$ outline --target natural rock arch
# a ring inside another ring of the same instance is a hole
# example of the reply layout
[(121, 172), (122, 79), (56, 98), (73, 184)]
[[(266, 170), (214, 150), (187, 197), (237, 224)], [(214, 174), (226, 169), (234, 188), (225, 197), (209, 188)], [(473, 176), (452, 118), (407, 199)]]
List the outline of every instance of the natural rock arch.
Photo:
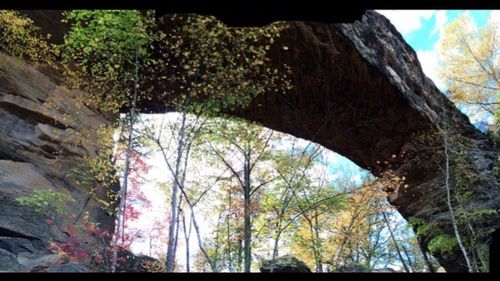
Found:
[[(331, 24), (292, 22), (272, 47), (271, 58), (275, 64), (287, 63), (291, 68), (294, 90), (285, 95), (270, 94), (257, 96), (248, 107), (225, 113), (260, 123), (264, 126), (316, 142), (347, 157), (360, 166), (379, 176), (391, 169), (395, 175), (406, 178), (407, 188), (400, 187), (389, 194), (390, 201), (405, 218), (418, 217), (427, 222), (436, 222), (447, 233), (453, 235), (446, 206), (436, 199), (445, 194), (440, 161), (429, 161), (441, 157), (442, 145), (438, 128), (446, 128), (452, 134), (460, 136), (467, 144), (466, 154), (470, 165), (464, 169), (481, 177), (468, 187), (474, 192), (474, 205), (498, 208), (500, 204), (498, 177), (493, 170), (497, 160), (498, 149), (494, 143), (471, 125), (469, 121), (436, 87), (423, 73), (415, 53), (387, 19), (374, 12), (368, 11), (361, 20), (352, 24)], [(74, 96), (79, 92), (66, 90), (54, 80), (34, 68), (2, 54), (0, 60), (0, 162), (0, 234), (13, 245), (29, 244), (44, 256), (44, 243), (62, 234), (30, 218), (29, 211), (16, 205), (13, 199), (43, 183), (56, 189), (67, 189), (77, 201), (67, 208), (80, 209), (86, 201), (85, 192), (75, 188), (64, 177), (65, 169), (80, 160), (82, 156), (95, 153), (92, 147), (83, 147), (79, 150), (63, 149), (62, 153), (56, 152), (65, 145), (57, 138), (71, 130), (77, 131), (85, 124), (104, 124), (108, 122), (103, 116), (87, 108), (75, 110)], [(458, 249), (451, 254), (437, 257), (447, 271), (466, 271), (465, 263)], [(92, 216), (112, 230), (114, 222), (92, 201), (85, 208), (92, 211)], [(30, 267), (12, 255), (14, 251), (0, 247), (0, 258), (5, 257), (20, 270)], [(154, 100), (140, 105), (144, 109), (166, 111), (157, 104), (165, 104), (164, 100)], [(480, 226), (484, 229), (499, 228), (500, 221), (496, 215), (489, 223)], [(73, 115), (73, 122), (60, 117), (63, 113)], [(423, 244), (428, 244), (430, 237), (423, 237)]]
[[(367, 169), (377, 176), (392, 170), (394, 176), (405, 177), (406, 189), (403, 185), (388, 194), (390, 203), (398, 207), (399, 212), (407, 219), (411, 217), (421, 218), (428, 223), (433, 222), (440, 226), (446, 233), (454, 237), (446, 204), (443, 171), (443, 144), (440, 128), (445, 128), (450, 135), (456, 135), (468, 144), (465, 154), (470, 165), (462, 171), (479, 175), (481, 180), (469, 184), (468, 190), (473, 192), (475, 206), (486, 206), (497, 209), (500, 205), (498, 176), (492, 169), (498, 165), (498, 146), (470, 124), (469, 119), (454, 106), (423, 73), (416, 54), (387, 19), (375, 12), (368, 11), (360, 21), (350, 24), (328, 24), (295, 22), (280, 35), (272, 54), (273, 61), (289, 65), (293, 71), (292, 79), (295, 89), (288, 95), (264, 95), (256, 97), (248, 108), (228, 113), (250, 120), (258, 122), (267, 127), (316, 142), (348, 158), (361, 167)], [(465, 261), (458, 247), (453, 254), (437, 257), (442, 266), (448, 271), (466, 271)], [(495, 215), (488, 226), (482, 224), (482, 230), (500, 228), (500, 222)], [(423, 237), (422, 241), (425, 246), (432, 237)], [(280, 46), (288, 46), (288, 50), (283, 50)]]

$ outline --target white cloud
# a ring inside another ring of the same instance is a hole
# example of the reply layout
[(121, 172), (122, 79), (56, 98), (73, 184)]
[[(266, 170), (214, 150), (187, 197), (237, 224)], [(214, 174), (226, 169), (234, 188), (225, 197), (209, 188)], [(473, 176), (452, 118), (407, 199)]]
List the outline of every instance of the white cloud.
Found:
[(333, 182), (341, 178), (342, 174), (340, 173), (328, 173), (327, 176), (327, 181), (329, 182)]
[(418, 59), (421, 65), (422, 69), (426, 76), (432, 80), (441, 91), (443, 91), (446, 89), (446, 85), (445, 81), (440, 78), (438, 74), (438, 70), (440, 62), (440, 58), (439, 47), (442, 37), (442, 33), (445, 26), (448, 21), (446, 11), (440, 10), (435, 12), (436, 21), (433, 29), (431, 35), (438, 33), (439, 37), (435, 44), (433, 45), (431, 50), (423, 51), (416, 51)]
[(498, 25), (500, 25), (500, 10), (492, 10), (490, 16), (490, 20), (497, 24)]
[[(489, 22), (495, 25), (496, 27), (496, 39), (498, 43), (500, 40), (500, 10), (493, 10), (490, 15)], [(500, 59), (500, 56), (497, 57)]]
[(326, 162), (330, 164), (330, 165), (338, 163), (343, 157), (343, 156), (330, 150), (326, 149), (327, 150), (324, 150), (322, 154), (326, 161)]
[(362, 182), (362, 175), (359, 173), (356, 174), (352, 176), (351, 176), (350, 180), (355, 183), (357, 184), (361, 184)]
[(431, 35), (433, 35), (437, 33), (441, 34), (441, 33), (445, 26), (448, 20), (448, 18), (445, 10), (440, 10), (435, 13), (435, 17), (436, 19), (434, 28), (432, 32), (431, 31)]
[[(495, 35), (496, 42), (500, 42), (500, 10), (495, 10), (491, 12), (490, 16), (489, 21), (496, 26), (496, 37)], [(500, 66), (500, 55), (498, 56), (496, 56), (495, 64)]]
[(439, 62), (439, 54), (437, 50), (438, 46), (437, 42), (433, 49), (429, 51), (417, 51), (417, 56), (419, 61), (426, 76), (433, 80), (437, 87), (443, 91), (445, 88), (445, 81), (439, 78), (438, 72)]
[(398, 30), (398, 31), (404, 35), (406, 35), (412, 31), (420, 28), (422, 24), (422, 20), (428, 20), (434, 15), (435, 11), (429, 10), (377, 10), (377, 12), (383, 15), (388, 18), (391, 22)]

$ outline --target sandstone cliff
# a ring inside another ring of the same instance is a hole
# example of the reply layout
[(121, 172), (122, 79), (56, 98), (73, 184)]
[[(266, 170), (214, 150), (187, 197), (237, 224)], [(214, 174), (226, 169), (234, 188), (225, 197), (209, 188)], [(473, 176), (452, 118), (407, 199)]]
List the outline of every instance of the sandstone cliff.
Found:
[(59, 225), (70, 224), (80, 218), (70, 219), (69, 214), (79, 215), (86, 211), (107, 230), (113, 229), (113, 218), (106, 214), (93, 199), (89, 199), (89, 192), (77, 187), (74, 181), (67, 176), (67, 172), (82, 160), (85, 155), (95, 155), (96, 151), (87, 141), (85, 145), (79, 145), (77, 132), (84, 129), (88, 130), (108, 123), (107, 119), (91, 109), (84, 107), (78, 107), (75, 98), (79, 93), (60, 86), (51, 78), (34, 68), (16, 59), (0, 54), (0, 222), (0, 271), (26, 271), (47, 269), (55, 260), (55, 255), (46, 249), (50, 240), (64, 241), (68, 238), (64, 230), (46, 222), (47, 218), (34, 212), (32, 208), (21, 206), (15, 199), (21, 196), (31, 195), (35, 189), (50, 189), (70, 195), (75, 200), (65, 206), (67, 217), (57, 217)]

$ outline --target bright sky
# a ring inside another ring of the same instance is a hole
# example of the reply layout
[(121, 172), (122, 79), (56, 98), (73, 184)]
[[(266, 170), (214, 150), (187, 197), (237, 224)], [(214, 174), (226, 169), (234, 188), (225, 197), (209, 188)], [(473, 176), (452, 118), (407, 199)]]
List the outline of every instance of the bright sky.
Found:
[(472, 18), (477, 27), (485, 26), (490, 16), (495, 16), (500, 17), (500, 11), (470, 10), (472, 11), (454, 10), (449, 11), (445, 10), (429, 10), (411, 11), (379, 10), (378, 12), (387, 17), (396, 28), (400, 31), (404, 38), (416, 51), (420, 62), (426, 75), (434, 81), (439, 88), (444, 88), (444, 83), (437, 76), (436, 70), (439, 62), (438, 43), (441, 37), (441, 33), (444, 27), (463, 13), (468, 13)]
[[(438, 87), (444, 90), (444, 83), (437, 76), (436, 69), (439, 62), (438, 45), (443, 27), (463, 13), (469, 13), (477, 27), (484, 26), (490, 17), (495, 18), (500, 22), (500, 11), (462, 11), (458, 10), (448, 11), (443, 10), (435, 11), (430, 10), (414, 11), (399, 11), (386, 10), (378, 12), (386, 16), (402, 34), (405, 39), (416, 51), (424, 72), (427, 76), (433, 80)], [(155, 183), (161, 178), (165, 180), (166, 169), (159, 153), (152, 156), (149, 176), (150, 181), (144, 184), (144, 191), (152, 201), (154, 207), (140, 221), (139, 227), (146, 229), (150, 228), (155, 219), (161, 219), (167, 210), (165, 204), (166, 196), (160, 192)], [(325, 154), (329, 164), (327, 168), (329, 174), (328, 179), (333, 180), (346, 173), (356, 182), (361, 183), (362, 176), (367, 173), (346, 158), (328, 150)], [(147, 239), (143, 242), (139, 241), (133, 245), (133, 250), (138, 253), (142, 252), (147, 255)], [(199, 221), (204, 233), (207, 233), (210, 222), (199, 213)], [(465, 109), (473, 124), (480, 120), (477, 114), (473, 114)], [(184, 261), (183, 246), (179, 246), (178, 258), (182, 265)], [(191, 247), (193, 252), (197, 251), (196, 238), (193, 234)], [(161, 120), (161, 115), (150, 115), (151, 119)], [(169, 113), (171, 120), (175, 119), (175, 113)], [(306, 144), (307, 140), (302, 142)]]
[[(387, 17), (403, 36), (406, 41), (414, 48), (424, 72), (442, 91), (446, 90), (444, 82), (437, 76), (437, 69), (440, 59), (438, 48), (443, 28), (464, 13), (469, 14), (477, 28), (485, 26), (490, 19), (497, 23), (500, 27), (500, 10), (491, 11), (487, 10), (409, 10), (402, 11), (392, 10), (378, 10), (378, 12)], [(490, 124), (492, 116), (486, 117), (485, 112), (478, 108), (470, 107), (458, 107), (471, 119), (469, 120), (481, 130), (487, 129), (479, 121), (485, 121)], [(500, 28), (498, 36), (500, 39)]]

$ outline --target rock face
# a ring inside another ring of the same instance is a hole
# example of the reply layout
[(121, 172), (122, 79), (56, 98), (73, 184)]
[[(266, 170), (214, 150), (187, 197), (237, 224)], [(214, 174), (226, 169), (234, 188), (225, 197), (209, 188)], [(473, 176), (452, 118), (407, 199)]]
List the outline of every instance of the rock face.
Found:
[[(498, 145), (472, 126), (467, 117), (454, 106), (423, 73), (416, 54), (387, 19), (375, 12), (368, 11), (361, 20), (350, 24), (331, 24), (292, 22), (290, 28), (282, 32), (272, 51), (272, 59), (277, 65), (285, 63), (293, 70), (292, 80), (295, 88), (287, 95), (262, 95), (255, 98), (249, 107), (228, 113), (250, 120), (258, 122), (267, 127), (316, 142), (347, 157), (361, 167), (367, 169), (377, 176), (391, 174), (405, 179), (403, 183), (388, 190), (389, 200), (406, 219), (415, 218), (434, 226), (436, 230), (453, 237), (454, 235), (446, 202), (446, 192), (443, 173), (444, 161), (442, 128), (450, 135), (460, 140), (460, 144), (450, 143), (452, 149), (460, 148), (465, 164), (450, 163), (459, 176), (467, 175), (475, 179), (464, 182), (451, 181), (456, 190), (461, 183), (461, 193), (471, 192), (471, 199), (463, 207), (468, 210), (498, 209), (500, 204), (499, 174), (494, 172), (494, 167), (498, 165)], [(465, 260), (456, 246), (451, 254), (435, 254), (442, 266), (449, 272), (466, 271)], [(500, 218), (497, 214), (481, 218), (475, 217), (471, 225), (477, 232), (488, 233), (500, 227)], [(434, 236), (423, 235), (421, 240), (424, 248)], [(460, 229), (463, 235), (470, 230)], [(483, 241), (487, 241), (490, 236), (486, 235)]]
[(273, 267), (271, 260), (263, 260), (260, 268), (260, 272), (265, 273), (272, 273), (270, 272), (279, 273), (300, 272), (307, 273), (311, 272), (310, 268), (303, 262), (294, 257), (289, 255), (287, 255), (280, 257), (276, 258), (275, 262)]
[(32, 195), (36, 189), (49, 189), (69, 195), (74, 201), (65, 205), (66, 216), (55, 218), (62, 225), (69, 225), (75, 223), (68, 218), (69, 214), (80, 214), (87, 210), (93, 219), (101, 223), (105, 230), (113, 229), (113, 218), (105, 214), (93, 199), (88, 200), (89, 195), (88, 191), (79, 189), (67, 175), (68, 170), (80, 163), (83, 156), (97, 153), (91, 145), (76, 145), (78, 138), (76, 132), (109, 123), (104, 117), (88, 108), (76, 106), (75, 98), (78, 93), (70, 91), (58, 85), (54, 80), (22, 62), (0, 54), (0, 233), (0, 271), (42, 271), (56, 262), (56, 255), (47, 249), (49, 241), (65, 241), (67, 234), (62, 230), (46, 222), (47, 218), (39, 214), (29, 207), (20, 205), (15, 199), (21, 196)]
[[(368, 10), (361, 20), (350, 24), (335, 24), (292, 22), (272, 47), (271, 56), (276, 66), (285, 63), (291, 67), (294, 89), (286, 95), (269, 94), (256, 97), (248, 107), (225, 113), (261, 123), (264, 126), (316, 142), (347, 157), (376, 176), (382, 176), (390, 172), (394, 175), (405, 178), (405, 182), (387, 191), (391, 202), (405, 218), (417, 218), (428, 224), (434, 224), (443, 233), (454, 236), (445, 201), (446, 192), (444, 186), (442, 129), (446, 129), (450, 136), (458, 137), (466, 164), (457, 168), (474, 179), (467, 182), (462, 189), (471, 193), (471, 200), (463, 207), (498, 209), (500, 205), (499, 179), (493, 168), (498, 165), (498, 146), (471, 125), (469, 121), (436, 87), (423, 73), (415, 53), (386, 18)], [(84, 155), (93, 155), (93, 148), (76, 146), (61, 141), (60, 137), (107, 121), (104, 117), (88, 108), (76, 110), (74, 98), (78, 93), (67, 90), (34, 68), (2, 55), (0, 59), (0, 172), (0, 260), (11, 265), (7, 270), (26, 270), (19, 258), (20, 251), (30, 254), (51, 255), (46, 249), (49, 239), (62, 239), (64, 234), (48, 225), (28, 209), (16, 203), (15, 198), (42, 186), (70, 194), (76, 200), (66, 207), (72, 212), (84, 208), (91, 211), (94, 218), (109, 228), (113, 229), (113, 219), (106, 216), (93, 200), (85, 206), (87, 192), (74, 187), (65, 177), (65, 171), (80, 161)], [(451, 253), (436, 255), (447, 272), (466, 271), (465, 261), (456, 247)], [(471, 223), (478, 233), (500, 228), (500, 216), (496, 214)], [(143, 107), (165, 110), (153, 104), (166, 104), (158, 95)], [(51, 32), (64, 29), (45, 22), (44, 29)], [(422, 244), (427, 246), (432, 236), (422, 236)]]

